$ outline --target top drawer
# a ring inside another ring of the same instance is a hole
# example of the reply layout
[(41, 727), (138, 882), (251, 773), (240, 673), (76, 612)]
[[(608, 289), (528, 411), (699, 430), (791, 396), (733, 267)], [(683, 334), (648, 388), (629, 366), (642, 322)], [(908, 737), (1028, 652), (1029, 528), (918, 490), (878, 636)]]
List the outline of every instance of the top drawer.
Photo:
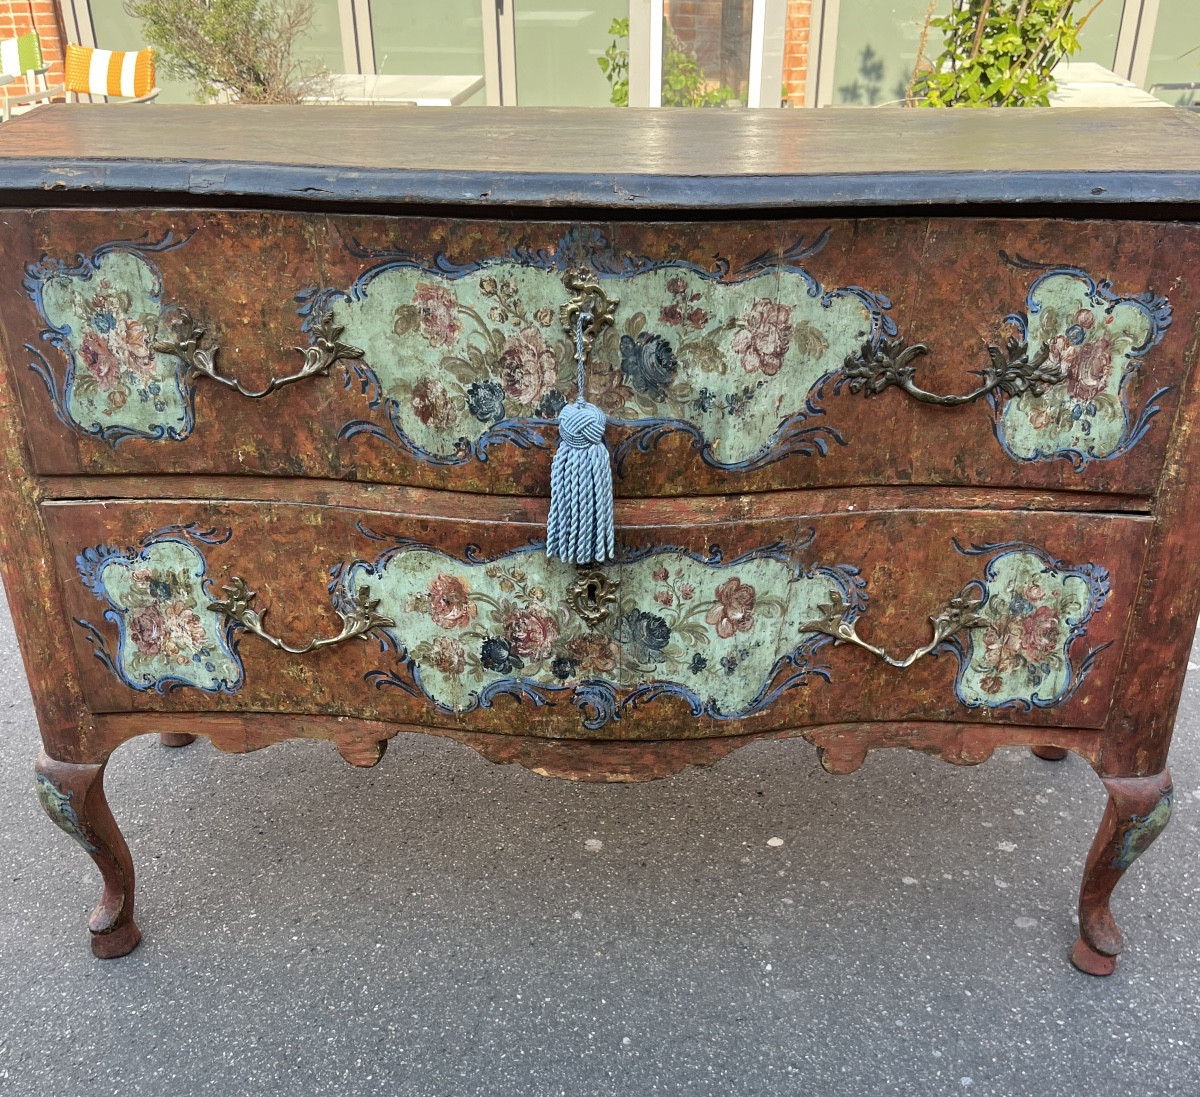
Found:
[(557, 410), (576, 393), (573, 340), (559, 321), (567, 271), (585, 270), (616, 303), (614, 324), (595, 341), (587, 369), (587, 397), (607, 411), (618, 496), (717, 493), (856, 484), (959, 484), (1151, 494), (1156, 488), (1197, 313), (1198, 227), (1184, 224), (957, 218), (559, 223), (238, 211), (60, 210), (0, 214), (0, 324), (29, 427), (34, 469), (43, 474), (164, 472), (332, 477), (502, 493), (546, 494)]

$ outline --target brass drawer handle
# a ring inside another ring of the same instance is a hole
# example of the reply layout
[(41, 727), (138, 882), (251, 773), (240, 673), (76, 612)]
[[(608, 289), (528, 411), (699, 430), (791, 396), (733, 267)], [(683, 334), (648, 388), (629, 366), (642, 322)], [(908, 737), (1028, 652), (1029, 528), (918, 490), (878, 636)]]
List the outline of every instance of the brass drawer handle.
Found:
[(981, 385), (967, 394), (938, 395), (922, 389), (913, 382), (913, 359), (930, 352), (925, 344), (905, 345), (903, 340), (881, 340), (877, 347), (867, 342), (859, 352), (846, 358), (841, 373), (851, 392), (873, 396), (895, 385), (920, 402), (944, 406), (957, 406), (969, 403), (996, 391), (1015, 397), (1027, 391), (1038, 397), (1067, 378), (1067, 366), (1064, 362), (1048, 365), (1050, 346), (1046, 343), (1030, 358), (1028, 344), (1010, 336), (1003, 348), (993, 345), (987, 347), (990, 363), (981, 373)]
[(186, 365), (189, 373), (203, 375), (248, 398), (257, 399), (264, 397), (284, 386), (315, 375), (325, 375), (333, 363), (340, 359), (360, 358), (364, 352), (360, 349), (341, 342), (339, 338), (344, 328), (333, 323), (331, 316), (326, 315), (315, 328), (316, 341), (308, 348), (296, 347), (297, 351), (304, 355), (304, 364), (296, 373), (280, 378), (272, 378), (260, 392), (247, 389), (239, 381), (219, 374), (214, 360), (219, 349), (204, 350), (198, 345), (205, 332), (190, 314), (183, 310), (178, 310), (178, 332), (171, 338), (157, 341), (154, 347), (156, 351), (180, 357)]
[(266, 610), (260, 613), (252, 607), (257, 592), (249, 590), (245, 580), (239, 576), (233, 576), (229, 585), (222, 588), (229, 596), (228, 600), (211, 602), (207, 608), (224, 614), (275, 647), (290, 654), (301, 655), (348, 640), (364, 636), (373, 629), (395, 627), (395, 621), (376, 612), (380, 600), (370, 598), (370, 587), (360, 587), (352, 603), (347, 606), (334, 606), (343, 623), (341, 630), (337, 636), (321, 639), (315, 638), (301, 647), (293, 647), (264, 630), (263, 621)]
[(944, 641), (955, 634), (966, 629), (989, 626), (991, 622), (977, 612), (984, 603), (984, 592), (980, 583), (973, 581), (948, 600), (929, 619), (932, 626), (932, 639), (928, 644), (915, 650), (904, 660), (894, 659), (882, 648), (869, 644), (857, 635), (854, 622), (842, 619), (845, 608), (837, 591), (830, 591), (830, 603), (817, 606), (823, 616), (819, 619), (801, 624), (799, 632), (821, 633), (833, 637), (836, 642), (850, 643), (869, 651), (891, 666), (904, 669), (931, 653)]

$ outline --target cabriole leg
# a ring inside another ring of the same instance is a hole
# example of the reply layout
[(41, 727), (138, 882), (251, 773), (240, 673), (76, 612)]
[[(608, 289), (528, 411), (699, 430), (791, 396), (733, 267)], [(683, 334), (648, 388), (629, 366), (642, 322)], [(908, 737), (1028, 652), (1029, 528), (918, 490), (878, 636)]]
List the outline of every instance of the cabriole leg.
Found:
[(1146, 851), (1162, 832), (1170, 819), (1172, 803), (1172, 785), (1169, 770), (1155, 776), (1143, 778), (1105, 778), (1104, 783), (1109, 794), (1107, 807), (1087, 859), (1079, 900), (1080, 937), (1071, 953), (1072, 963), (1082, 971), (1099, 976), (1111, 974), (1125, 943), (1109, 907), (1112, 892), (1126, 870)]
[(95, 956), (104, 959), (127, 955), (140, 941), (140, 932), (133, 920), (134, 890), (134, 869), (127, 845), (111, 813), (104, 794), (103, 779), (106, 764), (72, 764), (52, 759), (42, 751), (36, 765), (36, 788), (41, 804), (53, 822), (82, 845), (96, 864), (103, 876), (103, 893), (89, 920), (92, 950)]

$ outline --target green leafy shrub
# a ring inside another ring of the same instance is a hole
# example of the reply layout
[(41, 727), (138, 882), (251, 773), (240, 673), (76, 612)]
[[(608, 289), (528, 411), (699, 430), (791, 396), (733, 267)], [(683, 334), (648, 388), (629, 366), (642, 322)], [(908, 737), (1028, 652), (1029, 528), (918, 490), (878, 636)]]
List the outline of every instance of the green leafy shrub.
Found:
[(1102, 0), (1097, 0), (1082, 18), (1073, 17), (1077, 0), (954, 0), (950, 14), (941, 17), (927, 16), (922, 42), (932, 27), (943, 35), (943, 50), (930, 67), (920, 55), (910, 88), (910, 100), (920, 106), (1047, 106), (1055, 84), (1052, 71), (1056, 64), (1079, 50), (1078, 34)]
[[(711, 86), (695, 54), (684, 46), (667, 26), (663, 58), (662, 103), (663, 107), (704, 107), (719, 106), (738, 97), (733, 90), (723, 85)], [(607, 50), (597, 61), (611, 87), (610, 102), (617, 106), (628, 106), (628, 51), (629, 19), (613, 19), (608, 32), (614, 38)]]
[(197, 85), (196, 98), (205, 101), (224, 94), (243, 102), (262, 103), (298, 102), (303, 97), (321, 92), (327, 85), (328, 72), (319, 64), (300, 60), (295, 49), (313, 21), (313, 0), (126, 0), (124, 10), (141, 21), (146, 41), (157, 49), (160, 66), (169, 75)]

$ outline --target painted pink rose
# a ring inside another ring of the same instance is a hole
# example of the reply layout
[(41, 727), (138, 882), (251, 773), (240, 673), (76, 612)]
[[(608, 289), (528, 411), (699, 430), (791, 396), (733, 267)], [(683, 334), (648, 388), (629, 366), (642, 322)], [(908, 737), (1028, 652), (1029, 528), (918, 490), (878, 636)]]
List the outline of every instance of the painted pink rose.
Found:
[(500, 357), (500, 379), (506, 393), (523, 405), (536, 406), (553, 388), (557, 379), (557, 364), (554, 353), (536, 327), (528, 326), (509, 336)]
[(1111, 374), (1112, 362), (1110, 341), (1104, 337), (1100, 337), (1077, 348), (1078, 352), (1075, 362), (1070, 366), (1067, 381), (1068, 390), (1072, 397), (1085, 403), (1091, 401), (1107, 387)]
[(163, 610), (164, 634), (162, 645), (163, 652), (173, 656), (176, 663), (182, 665), (190, 662), (192, 653), (204, 646), (207, 639), (202, 620), (186, 603), (176, 601), (165, 606)]
[(664, 588), (657, 590), (653, 596), (655, 602), (666, 607), (672, 606), (674, 601), (674, 597), (672, 593), (669, 589)]
[(1022, 596), (1031, 603), (1035, 604), (1043, 600), (1046, 596), (1046, 589), (1037, 583), (1033, 583), (1026, 586), (1022, 592)]
[(145, 326), (139, 322), (122, 318), (116, 322), (114, 333), (114, 341), (120, 355), (127, 367), (144, 383), (155, 379), (156, 371), (156, 364), (150, 335)]
[(434, 623), (443, 628), (465, 628), (478, 614), (478, 608), (470, 598), (468, 588), (462, 580), (449, 574), (439, 573), (428, 585), (429, 612)]
[(705, 617), (706, 623), (715, 627), (718, 636), (726, 640), (739, 632), (750, 632), (754, 626), (755, 589), (736, 578), (731, 578), (715, 589), (716, 604), (709, 609)]
[(986, 665), (993, 667), (996, 672), (1002, 674), (1012, 670), (1020, 665), (1024, 634), (1021, 620), (1010, 616), (1002, 616), (992, 623), (983, 634), (984, 649), (983, 660)]
[(1095, 325), (1095, 314), (1089, 309), (1079, 309), (1075, 315), (1074, 322), (1085, 330), (1089, 330)]
[(619, 647), (611, 638), (595, 633), (590, 633), (570, 639), (567, 646), (568, 657), (577, 663), (582, 673), (603, 676), (611, 674), (617, 667), (619, 656)]
[(986, 694), (996, 694), (1001, 690), (1003, 683), (1003, 678), (994, 675), (984, 677), (980, 681), (980, 687)]
[(129, 620), (130, 637), (140, 654), (151, 656), (157, 655), (161, 652), (165, 629), (164, 620), (157, 605), (151, 605), (131, 614)]
[(668, 280), (665, 287), (668, 293), (675, 295), (681, 295), (686, 293), (687, 289), (687, 282), (683, 277), (676, 275)]
[(424, 378), (413, 386), (410, 403), (414, 413), (422, 423), (436, 430), (442, 431), (453, 427), (457, 420), (458, 414), (452, 403), (448, 392), (441, 382), (433, 378)]
[(669, 576), (669, 572), (667, 568), (663, 567), (658, 567), (652, 573), (652, 579), (656, 582), (665, 582)]
[(432, 666), (441, 673), (452, 676), (457, 676), (465, 670), (465, 651), (462, 645), (457, 639), (447, 636), (438, 636), (432, 642), (432, 656), (430, 660)]
[(1038, 407), (1031, 410), (1028, 417), (1030, 425), (1036, 430), (1042, 430), (1053, 421), (1054, 417), (1051, 411), (1043, 407)]
[(1076, 364), (1081, 348), (1072, 343), (1065, 334), (1057, 334), (1050, 340), (1048, 360), (1050, 364), (1065, 366), (1069, 374)]
[(414, 303), (419, 313), (421, 334), (432, 348), (450, 347), (457, 341), (462, 329), (457, 314), (458, 304), (453, 294), (446, 286), (435, 283), (418, 283), (414, 293)]
[(692, 599), (695, 593), (695, 589), (693, 585), (686, 583), (682, 583), (679, 589), (679, 596), (682, 601), (687, 601)]
[(1035, 609), (1032, 613), (1021, 619), (1022, 633), (1022, 646), (1027, 657), (1032, 661), (1037, 662), (1053, 652), (1059, 644), (1060, 619), (1051, 607), (1043, 605)]
[(84, 336), (81, 344), (80, 353), (86, 368), (95, 379), (100, 389), (109, 389), (118, 382), (120, 375), (120, 364), (113, 354), (107, 341), (97, 333), (89, 330)]
[(535, 662), (545, 659), (551, 654), (554, 643), (558, 640), (560, 634), (559, 623), (543, 606), (531, 605), (524, 609), (515, 611), (506, 615), (503, 621), (505, 636), (514, 651), (524, 659)]
[(741, 319), (741, 324), (732, 341), (732, 349), (740, 358), (744, 370), (748, 373), (760, 372), (767, 376), (773, 376), (779, 372), (790, 345), (791, 331), (791, 310), (788, 306), (765, 299), (756, 299)]

